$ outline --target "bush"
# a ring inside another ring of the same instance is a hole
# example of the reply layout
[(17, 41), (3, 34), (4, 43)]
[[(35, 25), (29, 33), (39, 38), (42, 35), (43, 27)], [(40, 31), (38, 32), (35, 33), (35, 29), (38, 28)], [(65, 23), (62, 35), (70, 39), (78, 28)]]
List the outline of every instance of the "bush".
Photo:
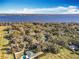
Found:
[(55, 54), (59, 53), (59, 49), (60, 49), (58, 45), (56, 44), (55, 44), (48, 42), (49, 43), (45, 46), (48, 46), (43, 49), (44, 52), (48, 52), (55, 53)]
[(50, 49), (51, 52), (56, 54), (59, 53), (59, 49), (60, 49), (58, 45), (56, 44), (54, 44)]

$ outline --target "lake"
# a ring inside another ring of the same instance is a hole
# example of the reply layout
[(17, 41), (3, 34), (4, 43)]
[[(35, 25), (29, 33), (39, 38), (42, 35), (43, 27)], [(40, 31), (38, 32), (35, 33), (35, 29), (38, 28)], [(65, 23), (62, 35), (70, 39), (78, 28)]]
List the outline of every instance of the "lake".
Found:
[(0, 22), (79, 22), (79, 14), (23, 14), (25, 15), (21, 14), (1, 14), (0, 17)]

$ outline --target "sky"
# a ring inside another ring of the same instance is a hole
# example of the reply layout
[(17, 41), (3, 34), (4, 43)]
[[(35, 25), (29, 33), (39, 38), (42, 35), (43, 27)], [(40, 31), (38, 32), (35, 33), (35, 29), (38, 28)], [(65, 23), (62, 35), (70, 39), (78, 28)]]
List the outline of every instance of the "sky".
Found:
[(30, 14), (79, 14), (79, 0), (0, 0), (0, 13), (14, 13), (17, 14), (15, 13), (19, 14), (17, 13)]

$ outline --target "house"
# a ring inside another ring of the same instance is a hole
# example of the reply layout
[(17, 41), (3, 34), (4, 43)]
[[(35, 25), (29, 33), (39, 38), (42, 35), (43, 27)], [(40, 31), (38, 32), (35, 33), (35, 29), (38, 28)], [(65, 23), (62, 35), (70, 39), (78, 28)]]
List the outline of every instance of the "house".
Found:
[(73, 44), (69, 45), (69, 47), (70, 49), (75, 51), (79, 51), (79, 46), (75, 45), (76, 44)]
[[(43, 55), (43, 52), (33, 53), (35, 52), (30, 51), (26, 51), (26, 55), (30, 58), (28, 59), (33, 59), (40, 56), (41, 55)], [(26, 56), (24, 55), (20, 58), (23, 59), (23, 56)]]
[(31, 51), (25, 51), (22, 57), (20, 58), (23, 59), (24, 59), (24, 56), (28, 56), (29, 59), (36, 54)]
[(35, 53), (31, 51), (26, 51), (26, 53), (28, 56), (30, 58), (35, 55)]

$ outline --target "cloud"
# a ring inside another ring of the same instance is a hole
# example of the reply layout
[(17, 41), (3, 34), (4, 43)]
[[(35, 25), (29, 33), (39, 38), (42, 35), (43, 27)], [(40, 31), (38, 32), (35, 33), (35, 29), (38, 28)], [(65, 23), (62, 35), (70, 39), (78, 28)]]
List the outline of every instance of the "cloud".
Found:
[(0, 13), (7, 13), (11, 14), (9, 13), (20, 14), (79, 14), (79, 10), (77, 6), (67, 6), (69, 7), (57, 6), (59, 7), (46, 8), (30, 8), (18, 9), (14, 9), (10, 10), (12, 9), (6, 11), (4, 10), (5, 11), (0, 11)]

